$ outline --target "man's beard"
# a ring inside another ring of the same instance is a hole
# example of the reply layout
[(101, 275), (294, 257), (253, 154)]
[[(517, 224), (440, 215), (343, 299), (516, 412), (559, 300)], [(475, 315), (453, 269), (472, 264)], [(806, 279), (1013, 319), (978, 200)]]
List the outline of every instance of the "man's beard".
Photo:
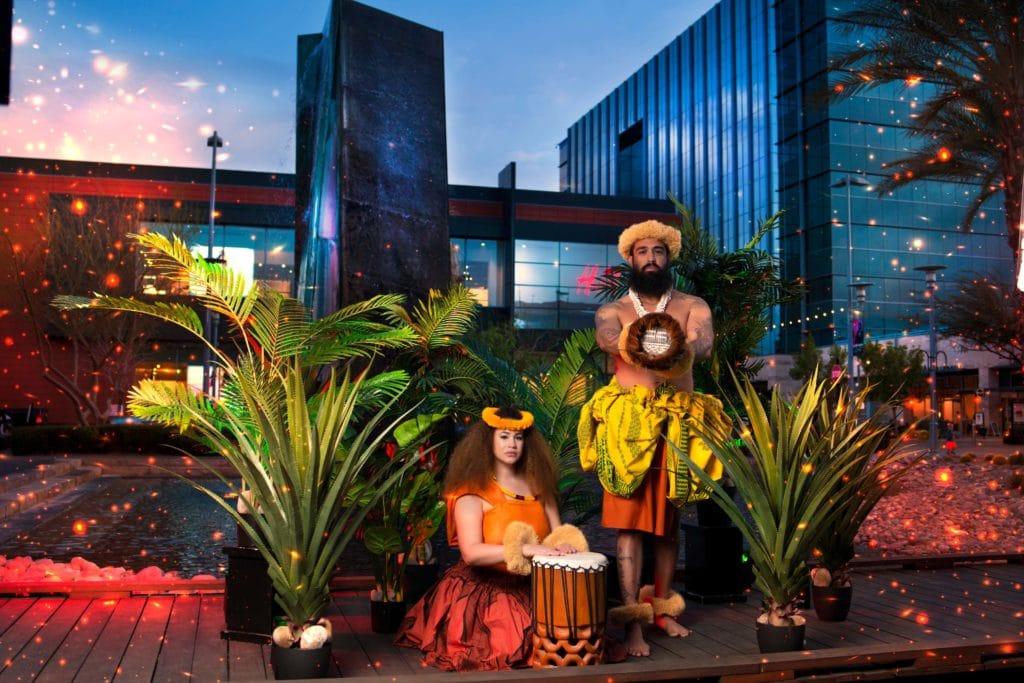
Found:
[(652, 271), (646, 271), (642, 269), (630, 268), (630, 286), (638, 295), (652, 297), (660, 297), (672, 287), (672, 277), (670, 269), (666, 268), (657, 268)]

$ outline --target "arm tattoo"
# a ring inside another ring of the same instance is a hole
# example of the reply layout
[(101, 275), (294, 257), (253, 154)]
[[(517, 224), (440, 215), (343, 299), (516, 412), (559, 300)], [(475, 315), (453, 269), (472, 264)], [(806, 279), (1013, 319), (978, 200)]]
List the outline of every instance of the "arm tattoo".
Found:
[(595, 317), (596, 321), (596, 340), (600, 348), (609, 353), (616, 353), (618, 350), (618, 342), (622, 327), (617, 314), (615, 310), (608, 305), (600, 307)]

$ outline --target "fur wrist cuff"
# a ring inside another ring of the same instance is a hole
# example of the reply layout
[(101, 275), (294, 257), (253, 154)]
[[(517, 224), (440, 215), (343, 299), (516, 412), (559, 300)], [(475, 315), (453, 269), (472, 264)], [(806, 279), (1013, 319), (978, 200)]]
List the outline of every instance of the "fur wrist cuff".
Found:
[(562, 524), (554, 529), (548, 536), (543, 539), (542, 545), (549, 547), (553, 547), (564, 543), (571, 546), (580, 552), (585, 552), (589, 551), (589, 545), (583, 533), (576, 527), (570, 524)]
[(511, 573), (525, 576), (531, 574), (532, 564), (531, 560), (523, 555), (523, 546), (529, 544), (538, 544), (538, 539), (536, 533), (531, 526), (523, 522), (516, 521), (510, 523), (506, 529), (503, 540), (505, 561), (507, 570)]
[(664, 598), (653, 597), (654, 589), (650, 584), (641, 588), (639, 595), (639, 600), (644, 603), (648, 603), (652, 606), (653, 614), (656, 616), (666, 615), (674, 618), (680, 615), (683, 611), (685, 607), (685, 602), (683, 598), (679, 593), (670, 590), (668, 597)]

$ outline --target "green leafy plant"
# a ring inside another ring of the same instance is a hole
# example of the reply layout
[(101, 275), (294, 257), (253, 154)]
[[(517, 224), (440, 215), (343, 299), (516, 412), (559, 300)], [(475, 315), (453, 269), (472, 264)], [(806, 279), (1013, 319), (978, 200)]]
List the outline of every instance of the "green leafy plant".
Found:
[[(414, 458), (374, 472), (367, 482), (373, 491), (366, 506), (344, 505), (350, 490), (365, 473), (373, 455), (398, 426), (406, 422), (414, 406), (394, 416), (392, 408), (410, 383), (407, 374), (398, 370), (372, 375), (364, 369), (357, 377), (337, 365), (356, 358), (364, 363), (381, 351), (411, 346), (415, 336), (410, 329), (378, 320), (402, 304), (402, 297), (387, 295), (360, 302), (314, 322), (301, 303), (257, 283), (248, 286), (240, 273), (193, 256), (183, 242), (153, 233), (133, 236), (154, 272), (188, 283), (197, 303), (225, 318), (235, 343), (231, 350), (208, 343), (197, 313), (189, 303), (98, 295), (94, 298), (59, 296), (53, 304), (64, 309), (91, 308), (139, 313), (175, 324), (207, 346), (226, 378), (220, 399), (196, 393), (185, 385), (143, 380), (130, 392), (129, 407), (133, 415), (180, 429), (224, 456), (239, 472), (247, 501), (256, 514), (244, 516), (225, 499), (193, 480), (192, 484), (218, 502), (248, 533), (266, 561), (278, 604), (296, 631), (317, 620), (329, 601), (329, 582), (346, 547), (369, 508), (404, 477)], [(233, 493), (243, 493), (234, 483), (220, 477)]]
[[(857, 465), (866, 445), (876, 438), (874, 423), (848, 421), (850, 405), (842, 413), (844, 419), (836, 419), (830, 405), (829, 382), (813, 375), (789, 403), (775, 386), (765, 409), (750, 379), (734, 377), (740, 404), (734, 407), (747, 416), (748, 424), (737, 421), (734, 434), (715, 434), (697, 426), (697, 431), (705, 438), (736, 488), (737, 500), (682, 452), (680, 456), (711, 491), (711, 496), (739, 529), (747, 543), (756, 583), (764, 598), (763, 611), (770, 625), (787, 625), (798, 612), (797, 599), (808, 583), (807, 562), (825, 532), (845, 510), (837, 502), (837, 494), (845, 486), (858, 486)], [(863, 393), (853, 403), (863, 404)]]
[[(398, 426), (394, 433), (395, 440), (387, 442), (384, 447), (386, 459), (370, 468), (370, 472), (389, 467), (392, 461), (412, 458), (415, 464), (396, 484), (375, 499), (363, 523), (363, 542), (371, 555), (375, 586), (372, 598), (383, 601), (402, 601), (405, 567), (408, 562), (424, 563), (431, 558), (430, 539), (444, 518), (446, 506), (441, 497), (439, 446), (429, 447), (423, 443), (424, 437), (434, 424), (446, 418), (444, 413), (429, 416), (421, 415)], [(349, 505), (368, 505), (373, 501), (375, 489), (372, 475), (359, 481), (351, 492)]]

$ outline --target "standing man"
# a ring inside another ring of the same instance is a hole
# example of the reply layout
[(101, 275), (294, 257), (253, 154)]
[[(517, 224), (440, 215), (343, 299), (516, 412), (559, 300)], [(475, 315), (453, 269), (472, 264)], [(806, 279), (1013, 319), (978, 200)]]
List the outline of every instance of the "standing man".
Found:
[[(619, 236), (618, 251), (631, 267), (628, 295), (602, 306), (596, 314), (597, 344), (614, 359), (615, 375), (608, 385), (599, 389), (583, 408), (578, 429), (582, 469), (597, 470), (603, 489), (602, 526), (618, 530), (616, 555), (623, 606), (611, 610), (611, 617), (626, 627), (625, 647), (632, 656), (649, 656), (650, 649), (643, 636), (642, 623), (654, 623), (670, 636), (683, 637), (690, 632), (675, 619), (685, 607), (681, 596), (670, 589), (679, 555), (679, 508), (708, 496), (667, 441), (679, 448), (717, 480), (723, 469), (704, 442), (690, 433), (691, 424), (700, 423), (703, 429), (728, 431), (730, 424), (718, 399), (694, 392), (692, 360), (709, 356), (713, 341), (711, 312), (705, 300), (674, 289), (669, 262), (680, 253), (681, 237), (676, 228), (651, 220), (630, 226)], [(644, 534), (653, 538), (654, 586), (639, 587)]]

